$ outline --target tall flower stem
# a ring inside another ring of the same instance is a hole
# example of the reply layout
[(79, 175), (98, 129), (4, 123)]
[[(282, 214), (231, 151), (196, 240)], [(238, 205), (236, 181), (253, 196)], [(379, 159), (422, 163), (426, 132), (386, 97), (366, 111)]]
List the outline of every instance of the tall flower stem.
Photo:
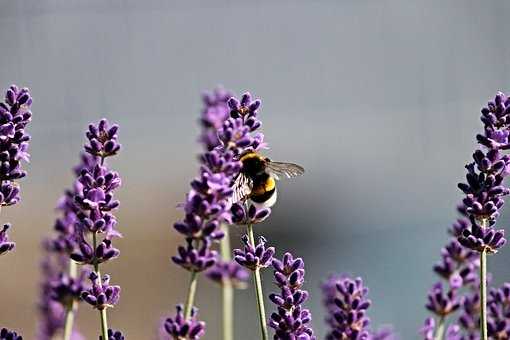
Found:
[[(65, 323), (64, 328), (64, 340), (70, 340), (72, 335), (75, 313), (77, 304), (77, 300), (73, 297), (66, 307)], [(70, 259), (69, 262), (69, 277), (74, 280), (77, 276), (77, 263)]]
[(186, 302), (184, 311), (184, 315), (185, 319), (191, 318), (191, 314), (194, 302), (197, 284), (198, 274), (196, 271), (191, 271), (191, 275)]
[(486, 257), (487, 253), (485, 249), (480, 253), (480, 332), (481, 330), (480, 336), (481, 340), (488, 340), (487, 325), (487, 268)]
[[(102, 338), (103, 340), (108, 339), (108, 326), (107, 319), (106, 308), (99, 309), (100, 315), (101, 330)], [(101, 276), (99, 268), (99, 263), (96, 261), (94, 261), (94, 270), (99, 278), (99, 283), (101, 286)], [(97, 234), (95, 231), (93, 234), (92, 232), (93, 238), (93, 246), (94, 252), (97, 247)]]
[[(225, 279), (222, 283), (222, 304), (223, 340), (233, 340), (234, 338), (233, 308), (234, 298), (234, 293), (232, 283), (230, 279)], [(221, 256), (223, 261), (231, 261), (231, 250), (229, 230), (228, 225), (223, 224), (222, 229), (224, 233), (224, 236), (220, 243), (220, 250)]]
[[(487, 252), (485, 247), (480, 253), (480, 340), (488, 340), (487, 323), (487, 262), (486, 260)], [(481, 221), (481, 227), (486, 228), (488, 224), (487, 218)]]
[(445, 323), (445, 318), (443, 315), (439, 320), (435, 335), (435, 340), (443, 340), (444, 335)]
[[(253, 272), (253, 275), (256, 292), (257, 307), (259, 316), (260, 326), (261, 330), (262, 340), (268, 340), (268, 332), (267, 327), (265, 310), (263, 293), (262, 286), (262, 282), (260, 272), (260, 268), (256, 268)], [(250, 244), (255, 248), (255, 240), (253, 230), (253, 225), (249, 224), (247, 228), (249, 240)]]

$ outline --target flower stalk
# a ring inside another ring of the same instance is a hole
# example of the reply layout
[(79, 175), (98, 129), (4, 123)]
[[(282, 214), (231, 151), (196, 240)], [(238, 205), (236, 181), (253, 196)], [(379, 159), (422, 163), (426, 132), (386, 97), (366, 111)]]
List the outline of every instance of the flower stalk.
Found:
[[(73, 298), (68, 303), (66, 307), (65, 323), (64, 328), (64, 340), (71, 340), (73, 329), (75, 314), (76, 309), (77, 305), (77, 300)], [(70, 259), (69, 262), (69, 271), (68, 271), (70, 279), (76, 279), (78, 270), (76, 262)]]
[(184, 316), (185, 320), (189, 319), (190, 318), (194, 302), (196, 291), (197, 286), (198, 276), (196, 271), (190, 271), (191, 275), (186, 301), (184, 312)]
[[(221, 289), (222, 291), (222, 322), (223, 340), (234, 340), (234, 325), (233, 321), (234, 303), (234, 293), (233, 286), (232, 282), (230, 278), (226, 278), (222, 283)], [(224, 262), (231, 261), (231, 250), (229, 230), (227, 225), (223, 224), (222, 229), (224, 233), (224, 237), (220, 242), (220, 254)]]
[(481, 340), (488, 340), (487, 319), (487, 265), (486, 261), (487, 253), (484, 249), (480, 254), (480, 336)]
[[(100, 318), (101, 330), (101, 334), (103, 339), (108, 339), (108, 324), (107, 319), (106, 308), (103, 308), (99, 309)], [(99, 268), (99, 264), (97, 258), (95, 258), (94, 261), (94, 270), (98, 277), (101, 278), (101, 276)], [(97, 234), (95, 231), (93, 234), (92, 232), (93, 242), (93, 248), (97, 250)], [(99, 278), (99, 285), (102, 286), (101, 281)], [(102, 162), (100, 163), (103, 163), (103, 159)]]
[(443, 316), (442, 315), (439, 319), (438, 325), (436, 330), (435, 339), (436, 340), (443, 340), (445, 327), (445, 317)]
[[(253, 272), (253, 277), (255, 288), (257, 307), (258, 312), (261, 331), (262, 340), (268, 340), (268, 332), (266, 320), (263, 291), (262, 286), (262, 282), (260, 272), (260, 268), (257, 266)], [(247, 227), (248, 236), (249, 240), (249, 244), (255, 248), (255, 242), (253, 228), (253, 224), (249, 223)]]

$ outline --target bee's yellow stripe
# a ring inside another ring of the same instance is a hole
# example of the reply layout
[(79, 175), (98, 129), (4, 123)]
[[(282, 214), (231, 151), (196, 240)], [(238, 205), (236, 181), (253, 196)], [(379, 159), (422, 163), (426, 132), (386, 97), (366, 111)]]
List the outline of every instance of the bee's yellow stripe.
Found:
[(240, 158), (241, 163), (242, 162), (245, 161), (249, 159), (256, 158), (263, 160), (263, 157), (254, 152), (248, 152)]
[(276, 183), (273, 177), (269, 177), (267, 181), (265, 183), (264, 188), (266, 192), (270, 191), (274, 189), (276, 185)]

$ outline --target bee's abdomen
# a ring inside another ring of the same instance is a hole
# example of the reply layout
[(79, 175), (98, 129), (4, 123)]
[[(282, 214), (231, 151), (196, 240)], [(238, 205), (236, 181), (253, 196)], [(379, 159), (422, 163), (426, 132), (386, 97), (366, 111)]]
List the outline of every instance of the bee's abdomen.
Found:
[(270, 200), (275, 195), (276, 191), (276, 184), (274, 179), (270, 176), (266, 174), (267, 175), (261, 177), (254, 181), (254, 185), (251, 193), (250, 198), (253, 202), (258, 203), (264, 203)]

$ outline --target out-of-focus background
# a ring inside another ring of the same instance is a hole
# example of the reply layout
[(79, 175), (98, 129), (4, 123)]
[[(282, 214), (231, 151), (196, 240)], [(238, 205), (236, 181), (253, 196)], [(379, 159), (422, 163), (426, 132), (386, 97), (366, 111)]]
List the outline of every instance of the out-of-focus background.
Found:
[[(125, 149), (111, 165), (121, 173), (125, 185), (118, 191), (122, 205), (118, 214), (124, 238), (118, 242), (122, 256), (104, 268), (123, 289), (120, 305), (109, 313), (112, 327), (124, 330), (128, 339), (153, 339), (160, 318), (183, 300), (188, 275), (168, 261), (180, 240), (170, 225), (181, 216), (175, 205), (182, 200), (197, 169), (197, 121), (201, 107), (200, 92), (221, 84), (237, 93), (249, 90), (264, 101), (261, 113), (271, 158), (298, 162), (308, 170), (304, 178), (280, 184), (280, 199), (269, 221), (257, 227), (281, 252), (289, 250), (305, 259), (315, 329), (321, 337), (325, 334), (319, 284), (329, 272), (345, 272), (364, 277), (374, 304), (370, 311), (374, 326), (392, 323), (402, 339), (418, 339), (417, 331), (426, 315), (424, 308), (426, 291), (436, 278), (430, 270), (447, 238), (446, 229), (456, 216), (454, 208), (461, 196), (456, 186), (475, 146), (474, 135), (480, 129), (479, 108), (499, 90), (510, 90), (510, 48), (506, 39), (510, 30), (509, 1), (278, 1), (209, 1), (127, 0), (0, 1), (0, 88), (14, 83), (31, 88), (34, 97), (31, 154), (28, 177), (22, 181), (22, 204), (2, 210), (1, 222), (12, 221), (16, 252), (0, 259), (0, 325), (21, 330), (27, 339), (35, 337), (41, 239), (50, 232), (55, 216), (53, 209), (61, 193), (73, 180), (70, 168), (77, 162), (87, 124), (104, 116), (121, 125), (120, 138)], [(207, 339), (219, 339), (219, 289), (202, 279), (196, 302), (208, 327)], [(251, 340), (258, 339), (253, 290), (239, 291), (236, 304), (236, 339)], [(77, 321), (88, 339), (97, 339), (98, 315), (83, 304)], [(489, 261), (498, 283), (510, 278), (509, 246)], [(267, 292), (274, 288), (268, 271), (265, 286)], [(501, 219), (501, 227), (507, 226), (510, 216), (507, 212)], [(242, 232), (236, 229), (234, 239)]]

